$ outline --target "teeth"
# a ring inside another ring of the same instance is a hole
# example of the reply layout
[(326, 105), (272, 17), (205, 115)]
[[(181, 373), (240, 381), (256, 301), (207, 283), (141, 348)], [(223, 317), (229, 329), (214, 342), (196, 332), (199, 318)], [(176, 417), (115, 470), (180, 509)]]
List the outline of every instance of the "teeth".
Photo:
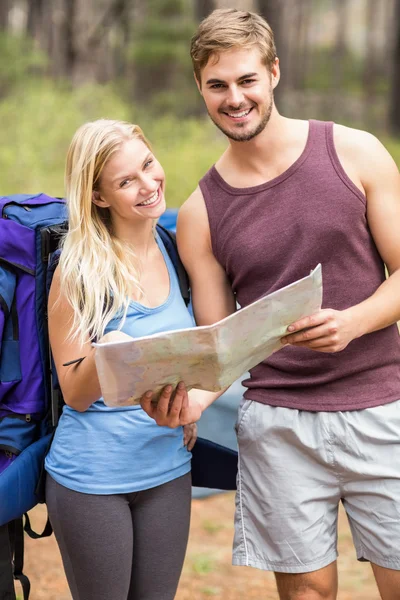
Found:
[(141, 203), (140, 204), (141, 206), (145, 206), (150, 204), (154, 202), (157, 198), (158, 194), (158, 188), (156, 191), (148, 200)]
[(249, 110), (242, 111), (239, 113), (228, 113), (229, 116), (235, 118), (241, 118), (248, 115), (251, 109), (247, 109)]

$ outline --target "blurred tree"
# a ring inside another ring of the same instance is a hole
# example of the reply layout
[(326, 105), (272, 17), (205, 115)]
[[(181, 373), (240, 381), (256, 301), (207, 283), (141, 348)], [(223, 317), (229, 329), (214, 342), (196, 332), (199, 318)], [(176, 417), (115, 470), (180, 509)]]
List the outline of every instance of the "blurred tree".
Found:
[(43, 13), (43, 0), (28, 0), (27, 5), (27, 15), (26, 24), (27, 32), (32, 38), (36, 38), (40, 31)]
[(195, 13), (195, 17), (197, 21), (201, 21), (207, 16), (216, 8), (216, 4), (215, 0), (195, 0), (194, 5)]
[[(336, 35), (334, 51), (333, 72), (333, 81), (335, 93), (340, 92), (343, 88), (343, 67), (345, 60), (347, 49), (347, 34), (348, 12), (348, 0), (336, 0), (335, 6), (336, 10)], [(336, 104), (336, 94), (333, 94), (332, 97), (334, 103)]]
[(281, 61), (283, 69), (282, 69), (280, 82), (274, 93), (275, 99), (279, 105), (282, 98), (285, 88), (287, 85), (287, 72), (285, 72), (285, 66), (287, 55), (287, 43), (283, 36), (283, 0), (258, 0), (257, 7), (259, 14), (262, 15), (271, 27), (274, 33), (275, 43), (277, 51), (277, 55)]
[[(75, 85), (96, 81), (101, 81), (113, 76), (116, 70), (114, 65), (110, 72), (105, 73), (111, 62), (116, 58), (113, 54), (113, 39), (124, 39), (131, 22), (131, 14), (127, 19), (127, 8), (135, 2), (131, 0), (25, 0), (27, 11), (27, 33), (34, 38), (39, 47), (46, 51), (51, 58), (50, 74), (55, 77), (68, 77)], [(115, 29), (119, 30), (119, 36), (115, 34)], [(121, 53), (118, 58), (122, 58)]]
[(397, 136), (400, 136), (400, 0), (396, 0), (395, 5), (395, 40), (393, 58), (393, 73), (391, 81), (391, 91), (389, 115), (389, 127), (391, 132)]
[(199, 104), (198, 95), (193, 82), (192, 68), (189, 53), (189, 43), (196, 26), (193, 20), (193, 5), (185, 0), (148, 0), (145, 4), (141, 17), (135, 24), (132, 52), (135, 73), (134, 84), (131, 94), (136, 101), (159, 114), (170, 112), (184, 116), (195, 113)]
[(24, 87), (33, 71), (38, 71), (45, 68), (47, 62), (46, 56), (35, 48), (31, 39), (20, 35), (14, 35), (0, 30), (0, 99), (14, 92), (17, 88)]
[(296, 34), (294, 48), (294, 65), (292, 73), (292, 84), (295, 89), (304, 89), (306, 85), (310, 55), (310, 38), (309, 34), (312, 16), (313, 5), (312, 0), (301, 0), (297, 5), (297, 12), (294, 24)]
[(76, 85), (93, 81), (97, 81), (106, 79), (103, 72), (106, 63), (102, 48), (106, 47), (108, 52), (110, 51), (110, 35), (116, 24), (120, 25), (126, 6), (125, 0), (87, 0), (83, 2), (79, 0), (62, 0), (64, 5), (64, 34), (66, 65), (73, 82)]
[(274, 33), (276, 47), (279, 54), (281, 46), (283, 46), (282, 33), (283, 33), (282, 28), (283, 0), (258, 0), (257, 5), (258, 13), (264, 17), (271, 27)]
[(370, 126), (374, 127), (375, 114), (374, 110), (376, 101), (378, 81), (380, 72), (379, 65), (379, 56), (378, 52), (379, 42), (379, 29), (374, 25), (378, 22), (379, 14), (379, 6), (375, 0), (367, 0), (366, 11), (365, 44), (365, 53), (364, 66), (362, 78), (364, 101), (365, 122)]
[(1, 0), (0, 5), (0, 30), (7, 30), (9, 18), (10, 2), (10, 0)]

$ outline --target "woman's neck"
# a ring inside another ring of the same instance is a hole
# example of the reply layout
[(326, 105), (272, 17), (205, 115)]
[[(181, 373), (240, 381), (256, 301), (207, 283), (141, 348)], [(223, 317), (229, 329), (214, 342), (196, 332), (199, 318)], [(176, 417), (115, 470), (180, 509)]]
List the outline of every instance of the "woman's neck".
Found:
[(113, 234), (121, 243), (130, 247), (138, 257), (147, 255), (151, 246), (155, 243), (155, 237), (154, 233), (155, 221), (148, 219), (138, 223), (133, 224), (125, 220), (120, 222), (113, 222)]

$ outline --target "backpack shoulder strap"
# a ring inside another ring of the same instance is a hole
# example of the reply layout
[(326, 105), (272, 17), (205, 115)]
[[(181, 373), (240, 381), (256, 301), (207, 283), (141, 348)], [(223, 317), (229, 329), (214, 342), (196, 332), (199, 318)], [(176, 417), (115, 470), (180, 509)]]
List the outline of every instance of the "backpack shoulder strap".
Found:
[(24, 541), (23, 525), (22, 516), (0, 527), (0, 598), (3, 600), (16, 600), (16, 596), (14, 588), (14, 579), (19, 581), (22, 587), (23, 595), (24, 600), (28, 600), (30, 593), (30, 583), (28, 578), (23, 573)]
[[(60, 414), (62, 410), (63, 400), (53, 359), (50, 346), (49, 344), (49, 363), (48, 367), (50, 384), (51, 423), (54, 428), (57, 426)], [(61, 249), (57, 249), (50, 253), (48, 259), (48, 264), (46, 276), (46, 292), (45, 297), (47, 306), (47, 302), (53, 277), (59, 262), (61, 253)], [(44, 498), (44, 491), (45, 473), (43, 472), (40, 477), (38, 491), (40, 492), (40, 496)]]
[(176, 271), (178, 278), (180, 290), (186, 306), (188, 306), (190, 302), (190, 289), (188, 276), (178, 254), (176, 242), (176, 237), (174, 233), (166, 229), (158, 223), (156, 229), (162, 240)]
[(13, 556), (11, 548), (8, 523), (0, 526), (0, 598), (4, 598), (4, 600), (16, 600), (16, 596), (14, 588), (13, 573)]

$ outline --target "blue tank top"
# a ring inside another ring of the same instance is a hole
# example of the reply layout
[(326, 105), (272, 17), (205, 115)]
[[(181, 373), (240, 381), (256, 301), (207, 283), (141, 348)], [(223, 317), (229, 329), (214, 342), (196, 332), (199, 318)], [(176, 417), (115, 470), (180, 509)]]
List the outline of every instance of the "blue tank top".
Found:
[[(65, 405), (49, 452), (45, 461), (46, 471), (59, 483), (68, 488), (79, 492), (95, 494), (106, 494), (127, 493), (152, 488), (186, 474), (190, 469), (191, 454), (183, 444), (183, 431), (181, 427), (174, 429), (158, 426), (139, 406), (111, 408), (100, 398), (83, 413)], [(176, 272), (161, 240), (157, 234), (157, 242), (167, 265), (170, 281), (170, 291), (165, 303), (152, 309), (132, 300), (122, 330), (134, 338), (163, 331), (193, 327), (194, 322), (181, 296)], [(117, 329), (120, 321), (115, 317), (107, 326), (105, 333)]]

